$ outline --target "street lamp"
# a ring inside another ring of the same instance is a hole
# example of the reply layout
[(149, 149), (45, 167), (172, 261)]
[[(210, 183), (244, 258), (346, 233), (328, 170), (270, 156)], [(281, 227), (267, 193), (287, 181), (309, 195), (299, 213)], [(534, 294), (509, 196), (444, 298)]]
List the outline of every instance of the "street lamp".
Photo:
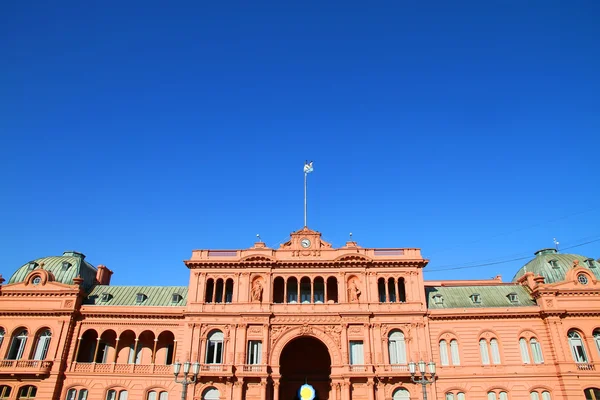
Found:
[[(183, 365), (183, 378), (180, 380), (177, 379), (181, 369), (182, 364), (177, 361), (174, 365), (173, 371), (175, 376), (175, 383), (182, 383), (182, 391), (181, 400), (186, 400), (187, 390), (187, 386), (192, 383), (196, 382), (200, 368), (199, 362), (190, 363), (190, 361), (186, 361)], [(190, 370), (190, 366), (192, 366), (192, 376), (189, 375)]]
[[(423, 400), (427, 400), (427, 396), (426, 385), (433, 383), (435, 380), (436, 366), (433, 361), (427, 363), (421, 359), (418, 363), (412, 362), (409, 363), (409, 371), (411, 375), (411, 378), (414, 383), (418, 383), (422, 385), (423, 396)], [(426, 373), (426, 365), (429, 369), (430, 378), (427, 380)], [(416, 369), (418, 364), (419, 374), (420, 372), (420, 377), (416, 376), (417, 372)]]

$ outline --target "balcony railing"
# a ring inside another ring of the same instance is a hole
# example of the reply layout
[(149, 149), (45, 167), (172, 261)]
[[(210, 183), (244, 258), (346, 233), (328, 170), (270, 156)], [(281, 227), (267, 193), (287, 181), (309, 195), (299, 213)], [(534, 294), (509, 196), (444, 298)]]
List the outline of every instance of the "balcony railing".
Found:
[(173, 372), (173, 365), (142, 364), (126, 364), (104, 363), (73, 363), (70, 371), (82, 373), (95, 373), (118, 374), (141, 374), (164, 375), (171, 375)]
[(595, 367), (594, 364), (588, 363), (577, 363), (577, 369), (581, 371), (595, 371)]
[(404, 364), (384, 364), (382, 365), (378, 365), (376, 368), (378, 372), (382, 371), (388, 373), (403, 373), (401, 374), (409, 373), (408, 365)]
[(21, 374), (34, 374), (38, 375), (43, 374), (48, 374), (52, 368), (53, 364), (53, 361), (37, 360), (0, 360), (0, 373)]
[(210, 376), (229, 375), (233, 375), (233, 370), (232, 365), (228, 364), (200, 364), (200, 376)]
[(371, 365), (365, 365), (352, 364), (348, 365), (348, 368), (351, 373), (360, 374), (369, 374), (373, 372), (373, 366)]

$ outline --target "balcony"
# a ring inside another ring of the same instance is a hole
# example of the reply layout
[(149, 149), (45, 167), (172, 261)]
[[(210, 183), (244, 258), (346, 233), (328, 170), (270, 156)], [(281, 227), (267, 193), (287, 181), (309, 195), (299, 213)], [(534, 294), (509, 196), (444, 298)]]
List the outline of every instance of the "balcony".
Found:
[(232, 365), (228, 364), (200, 364), (200, 369), (199, 376), (233, 376), (233, 370)]
[(236, 375), (241, 377), (242, 376), (263, 376), (267, 374), (267, 365), (251, 364), (244, 364), (236, 369)]
[(25, 374), (46, 375), (50, 373), (53, 365), (53, 361), (37, 360), (0, 360), (0, 374), (21, 375)]
[(376, 374), (380, 376), (409, 376), (410, 374), (407, 364), (385, 364), (376, 366)]
[(73, 363), (71, 366), (71, 372), (86, 373), (111, 374), (126, 374), (169, 375), (173, 375), (173, 365), (141, 364), (124, 364), (106, 363), (108, 364), (100, 363)]
[(372, 376), (374, 371), (373, 370), (373, 365), (369, 364), (362, 365), (356, 364), (349, 364), (347, 370), (348, 372), (344, 375), (351, 376)]

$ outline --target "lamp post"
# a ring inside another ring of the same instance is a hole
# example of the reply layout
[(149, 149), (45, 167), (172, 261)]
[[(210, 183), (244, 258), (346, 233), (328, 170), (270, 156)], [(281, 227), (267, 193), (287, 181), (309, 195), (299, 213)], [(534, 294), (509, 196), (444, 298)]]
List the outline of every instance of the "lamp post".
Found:
[[(181, 400), (186, 400), (187, 392), (187, 386), (192, 383), (196, 382), (200, 368), (199, 362), (190, 363), (190, 361), (186, 361), (183, 365), (183, 376), (181, 380), (177, 379), (179, 375), (182, 365), (178, 360), (174, 365), (173, 371), (175, 376), (175, 383), (182, 383), (182, 391)], [(192, 372), (191, 377), (189, 374), (190, 370), (190, 366), (192, 366)]]
[[(423, 396), (423, 400), (427, 400), (427, 394), (426, 385), (433, 383), (435, 380), (436, 366), (433, 361), (427, 363), (421, 359), (418, 363), (412, 362), (409, 363), (409, 373), (410, 371), (412, 381), (422, 385)], [(429, 369), (430, 378), (428, 379), (426, 376), (426, 365)], [(419, 374), (420, 372), (420, 377), (417, 376), (417, 372), (416, 369), (418, 364)]]

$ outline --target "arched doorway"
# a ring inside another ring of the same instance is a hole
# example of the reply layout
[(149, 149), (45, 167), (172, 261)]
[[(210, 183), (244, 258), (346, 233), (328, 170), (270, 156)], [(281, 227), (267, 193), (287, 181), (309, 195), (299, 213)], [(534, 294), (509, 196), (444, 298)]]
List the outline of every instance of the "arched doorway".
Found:
[(328, 350), (325, 344), (318, 339), (308, 336), (302, 336), (290, 341), (284, 348), (279, 359), (281, 377), (280, 382), (280, 399), (298, 400), (298, 391), (303, 384), (307, 383), (313, 386), (316, 392), (315, 400), (329, 400), (331, 365), (331, 358)]

